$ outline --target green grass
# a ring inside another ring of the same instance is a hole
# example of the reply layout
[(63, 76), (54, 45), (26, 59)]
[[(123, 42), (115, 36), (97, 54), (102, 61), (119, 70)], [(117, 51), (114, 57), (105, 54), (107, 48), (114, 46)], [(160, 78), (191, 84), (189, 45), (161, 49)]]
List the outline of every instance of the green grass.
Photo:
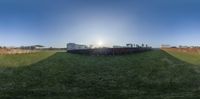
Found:
[(60, 52), (53, 55), (37, 63), (32, 64), (27, 66), (19, 66), (16, 68), (5, 68), (5, 66), (0, 69), (0, 99), (6, 98), (10, 98), (14, 99), (18, 98), (31, 99), (95, 99), (200, 99), (200, 69), (197, 65), (193, 65), (179, 60), (174, 57), (163, 51), (158, 50), (156, 51), (152, 51), (141, 53), (128, 55), (116, 56), (94, 56), (78, 55)]

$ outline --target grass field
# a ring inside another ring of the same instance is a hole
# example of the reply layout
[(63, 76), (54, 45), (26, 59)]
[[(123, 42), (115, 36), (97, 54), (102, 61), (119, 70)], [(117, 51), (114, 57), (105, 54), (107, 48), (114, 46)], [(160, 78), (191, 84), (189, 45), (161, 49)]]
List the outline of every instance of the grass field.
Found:
[[(196, 65), (185, 62), (178, 59), (165, 52), (160, 50), (146, 52), (128, 55), (116, 56), (94, 56), (78, 55), (61, 52), (55, 53), (37, 53), (36, 55), (32, 55), (27, 54), (14, 56), (0, 56), (0, 99), (6, 98), (11, 99), (23, 98), (26, 99), (91, 99), (158, 99), (200, 99), (200, 65)], [(6, 57), (8, 58), (1, 58)]]

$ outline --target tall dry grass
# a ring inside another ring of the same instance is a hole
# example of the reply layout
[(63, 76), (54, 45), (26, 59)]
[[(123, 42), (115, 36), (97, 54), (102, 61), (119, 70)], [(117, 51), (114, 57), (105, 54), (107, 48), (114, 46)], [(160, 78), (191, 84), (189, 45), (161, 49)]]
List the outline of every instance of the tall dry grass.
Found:
[(37, 52), (39, 51), (33, 50), (26, 50), (20, 49), (6, 48), (1, 48), (0, 51), (0, 55), (12, 54), (16, 54), (29, 53)]

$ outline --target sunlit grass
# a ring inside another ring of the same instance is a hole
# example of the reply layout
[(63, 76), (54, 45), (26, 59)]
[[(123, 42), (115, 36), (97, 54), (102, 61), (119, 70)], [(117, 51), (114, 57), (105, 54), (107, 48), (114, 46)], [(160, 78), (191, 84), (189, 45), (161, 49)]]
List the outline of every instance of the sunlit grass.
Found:
[(56, 52), (35, 52), (37, 53), (22, 54), (5, 55), (0, 55), (0, 67), (13, 67), (24, 66), (39, 62), (40, 61), (46, 58), (47, 58), (55, 53)]
[(187, 50), (181, 49), (183, 50), (179, 49), (162, 49), (171, 55), (183, 61), (196, 65), (200, 65), (200, 52), (199, 54), (200, 49), (195, 49), (195, 51), (189, 50), (185, 51)]

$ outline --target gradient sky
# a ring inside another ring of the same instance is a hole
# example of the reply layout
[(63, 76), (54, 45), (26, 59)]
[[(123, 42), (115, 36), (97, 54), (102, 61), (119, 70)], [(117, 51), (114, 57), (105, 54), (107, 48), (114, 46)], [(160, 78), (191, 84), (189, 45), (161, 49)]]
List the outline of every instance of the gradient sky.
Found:
[(65, 47), (67, 42), (72, 42), (84, 44), (95, 44), (101, 40), (105, 46), (118, 45), (124, 45), (127, 43), (136, 43), (140, 44), (143, 43), (148, 44), (154, 47), (158, 47), (162, 44), (181, 45), (200, 45), (200, 0), (0, 0), (0, 46), (13, 46), (30, 45), (39, 44), (47, 46), (60, 47)]

